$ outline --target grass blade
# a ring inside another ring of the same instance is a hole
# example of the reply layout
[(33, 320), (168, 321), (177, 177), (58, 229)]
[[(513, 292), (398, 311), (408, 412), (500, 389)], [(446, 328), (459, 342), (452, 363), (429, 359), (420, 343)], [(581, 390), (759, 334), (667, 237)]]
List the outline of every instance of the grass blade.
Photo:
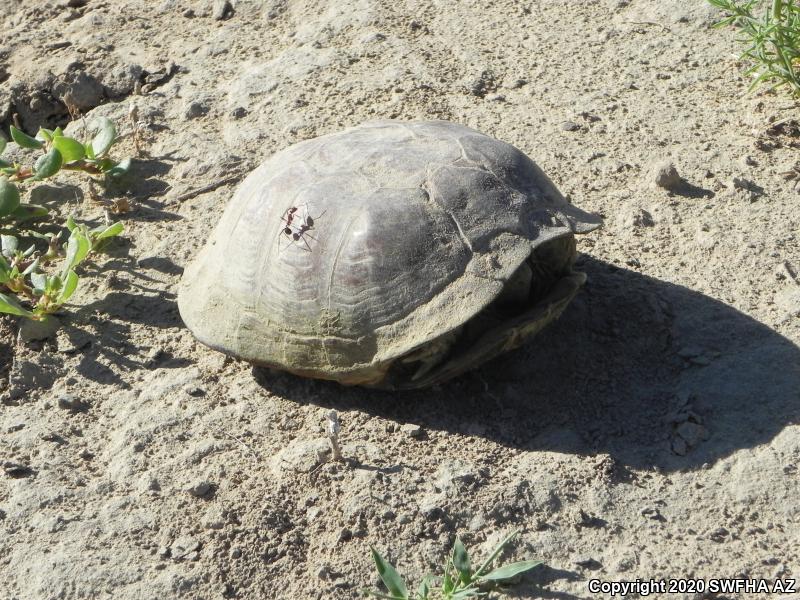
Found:
[(372, 555), (379, 575), (384, 584), (391, 595), (404, 600), (408, 598), (408, 592), (405, 584), (399, 574), (391, 564), (387, 561), (373, 548), (371, 548)]
[(489, 581), (501, 582), (512, 578), (517, 575), (532, 569), (542, 564), (542, 561), (532, 561), (522, 561), (502, 566), (480, 577), (480, 582)]
[(474, 574), (474, 578), (478, 579), (491, 565), (492, 563), (502, 551), (518, 534), (520, 530), (516, 530), (507, 536), (494, 550), (478, 569)]

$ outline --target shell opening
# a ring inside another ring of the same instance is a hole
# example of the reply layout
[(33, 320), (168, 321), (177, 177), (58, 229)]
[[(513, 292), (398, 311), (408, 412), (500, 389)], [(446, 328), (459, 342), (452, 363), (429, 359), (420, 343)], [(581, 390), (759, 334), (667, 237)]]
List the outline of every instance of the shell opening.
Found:
[[(400, 358), (390, 369), (387, 379), (395, 381), (398, 387), (415, 387), (425, 380), (435, 381), (437, 369), (445, 365), (449, 367), (463, 355), (465, 363), (459, 372), (479, 365), (486, 357), (473, 364), (469, 364), (472, 347), (493, 330), (528, 311), (550, 292), (559, 281), (571, 274), (576, 255), (576, 244), (573, 236), (564, 236), (545, 243), (535, 248), (527, 260), (522, 263), (508, 280), (495, 300), (471, 319), (459, 327), (431, 341)], [(520, 345), (526, 336), (519, 336), (513, 343), (505, 346), (504, 351)]]

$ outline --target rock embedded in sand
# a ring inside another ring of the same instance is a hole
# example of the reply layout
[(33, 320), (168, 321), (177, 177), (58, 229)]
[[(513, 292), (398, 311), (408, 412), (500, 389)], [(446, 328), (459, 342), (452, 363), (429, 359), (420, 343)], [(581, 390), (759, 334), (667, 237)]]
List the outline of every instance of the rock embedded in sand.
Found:
[(653, 183), (659, 187), (670, 191), (674, 191), (684, 184), (683, 178), (679, 174), (674, 164), (670, 161), (661, 161), (654, 165), (652, 170), (653, 174)]
[(187, 490), (191, 495), (199, 498), (203, 498), (208, 496), (212, 492), (214, 488), (214, 484), (204, 479), (199, 479), (201, 480), (196, 481), (189, 486)]
[(419, 439), (424, 436), (424, 430), (418, 425), (410, 423), (406, 423), (401, 428), (401, 432), (407, 436), (411, 438)]

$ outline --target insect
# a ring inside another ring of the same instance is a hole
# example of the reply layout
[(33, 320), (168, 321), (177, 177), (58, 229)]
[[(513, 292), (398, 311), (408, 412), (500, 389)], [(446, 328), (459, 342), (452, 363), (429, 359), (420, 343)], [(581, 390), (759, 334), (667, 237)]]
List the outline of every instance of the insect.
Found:
[(311, 248), (306, 238), (316, 241), (316, 238), (309, 233), (315, 227), (315, 219), (319, 219), (327, 211), (324, 211), (315, 218), (310, 215), (306, 203), (302, 216), (298, 215), (299, 208), (294, 206), (286, 210), (281, 218), (285, 224), (279, 233), (279, 240), (281, 235), (283, 235), (292, 240), (289, 245), (302, 241), (305, 246), (302, 250), (311, 251)]

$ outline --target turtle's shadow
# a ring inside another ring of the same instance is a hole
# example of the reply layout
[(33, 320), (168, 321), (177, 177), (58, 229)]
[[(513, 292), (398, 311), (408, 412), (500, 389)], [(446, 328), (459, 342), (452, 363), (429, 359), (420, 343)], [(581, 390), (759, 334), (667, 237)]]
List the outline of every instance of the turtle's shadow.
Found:
[(433, 389), (407, 392), (387, 392), (342, 386), (255, 369), (260, 385), (299, 403), (312, 403), (341, 410), (356, 410), (401, 422), (415, 423), (427, 429), (481, 436), (503, 445), (526, 450), (547, 450), (581, 454), (608, 453), (623, 467), (677, 470), (709, 464), (735, 451), (766, 443), (800, 418), (800, 348), (765, 325), (727, 305), (695, 291), (583, 256), (578, 267), (589, 275), (589, 282), (562, 317), (523, 348), (490, 362), (478, 370)]

